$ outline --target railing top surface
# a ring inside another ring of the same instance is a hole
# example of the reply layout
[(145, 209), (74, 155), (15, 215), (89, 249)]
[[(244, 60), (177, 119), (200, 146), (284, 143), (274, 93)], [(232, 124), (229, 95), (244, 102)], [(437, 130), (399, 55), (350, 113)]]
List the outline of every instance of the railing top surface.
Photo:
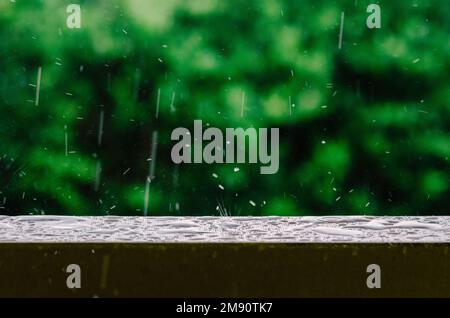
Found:
[(368, 243), (403, 242), (407, 243), (440, 242), (450, 242), (450, 216), (402, 217), (342, 216), (308, 217), (121, 217), (117, 216), (95, 217), (45, 216), (0, 216), (0, 242), (150, 242), (161, 242), (165, 243), (176, 242), (248, 242), (325, 243), (348, 242)]

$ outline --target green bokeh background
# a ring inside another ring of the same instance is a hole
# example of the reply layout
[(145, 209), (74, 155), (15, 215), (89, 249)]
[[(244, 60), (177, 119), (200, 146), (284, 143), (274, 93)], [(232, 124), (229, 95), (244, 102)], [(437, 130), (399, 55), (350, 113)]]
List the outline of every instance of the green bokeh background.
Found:
[[(148, 197), (148, 215), (310, 215), (335, 214), (413, 215), (449, 214), (450, 101), (450, 4), (449, 0), (343, 1), (302, 0), (110, 0), (106, 1), (0, 0), (0, 214), (143, 215), (146, 193)], [(280, 171), (274, 175), (259, 175), (259, 165), (174, 165), (170, 158), (170, 133), (176, 126), (192, 129), (194, 118), (215, 127), (280, 127)], [(66, 28), (66, 6), (78, 2), (82, 9), (82, 29)], [(368, 29), (366, 8), (369, 3), (380, 3), (382, 11), (382, 29)], [(38, 67), (42, 69), (39, 106), (35, 104)], [(345, 13), (342, 50), (338, 48), (341, 12)], [(153, 159), (155, 174), (146, 192), (146, 182)], [(100, 114), (104, 116), (102, 143), (98, 143)], [(153, 142), (158, 144), (156, 158), (151, 152)], [(241, 118), (241, 103), (245, 94), (245, 109)], [(159, 117), (155, 113), (159, 91)], [(158, 141), (151, 138), (156, 130)]]

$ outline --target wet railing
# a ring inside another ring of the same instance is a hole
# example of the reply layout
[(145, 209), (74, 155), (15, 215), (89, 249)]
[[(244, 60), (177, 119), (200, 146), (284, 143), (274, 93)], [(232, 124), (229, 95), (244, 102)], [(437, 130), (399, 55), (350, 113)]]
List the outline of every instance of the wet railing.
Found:
[(450, 297), (450, 217), (330, 217), (160, 217), (150, 218), (128, 217), (92, 217), (20, 216), (16, 217), (0, 217), (0, 296), (12, 296), (157, 297), (391, 297)]
[(382, 242), (450, 242), (450, 217), (383, 217), (361, 216), (293, 217), (113, 217), (31, 216), (21, 216), (17, 217), (0, 217), (0, 241), (21, 242), (242, 242), (283, 242), (300, 243), (309, 242), (313, 243), (336, 242), (368, 242), (373, 243)]

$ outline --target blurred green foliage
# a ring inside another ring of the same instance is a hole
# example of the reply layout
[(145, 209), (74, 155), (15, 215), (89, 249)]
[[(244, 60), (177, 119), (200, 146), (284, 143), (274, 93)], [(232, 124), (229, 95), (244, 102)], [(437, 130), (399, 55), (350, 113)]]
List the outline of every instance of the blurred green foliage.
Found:
[[(77, 1), (49, 0), (0, 0), (0, 213), (13, 214), (34, 213), (92, 215), (117, 214), (142, 215), (147, 192), (149, 215), (265, 215), (368, 214), (448, 214), (450, 199), (449, 182), (450, 128), (450, 4), (448, 0), (373, 1), (382, 7), (382, 29), (367, 29), (366, 24), (368, 0), (325, 1), (315, 0), (131, 0), (79, 1), (82, 9), (82, 29), (66, 28), (66, 5)], [(259, 165), (224, 165), (174, 165), (170, 159), (170, 133), (174, 127), (192, 128), (194, 118), (216, 127), (280, 127), (280, 171), (274, 175), (259, 175)], [(338, 48), (341, 12), (345, 13), (342, 50)], [(152, 159), (155, 165), (155, 177), (146, 190), (146, 182)], [(40, 66), (42, 70), (39, 103), (36, 107), (37, 74)], [(151, 157), (152, 144), (157, 142), (157, 158)], [(100, 116), (105, 118), (99, 143)], [(245, 110), (241, 119), (241, 104), (245, 94)], [(158, 140), (152, 140), (153, 131), (159, 131)]]

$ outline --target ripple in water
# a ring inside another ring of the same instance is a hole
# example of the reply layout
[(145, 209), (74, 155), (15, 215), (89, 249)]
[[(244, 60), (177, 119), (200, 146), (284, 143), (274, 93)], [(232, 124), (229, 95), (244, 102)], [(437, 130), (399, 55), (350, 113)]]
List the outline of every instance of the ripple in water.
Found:
[(199, 242), (256, 242), (395, 242), (450, 242), (450, 217), (375, 217), (370, 216), (289, 217), (123, 217), (114, 216), (100, 217), (42, 216), (24, 216), (14, 217), (0, 216), (0, 242), (101, 242), (105, 241), (148, 242), (192, 241)]

